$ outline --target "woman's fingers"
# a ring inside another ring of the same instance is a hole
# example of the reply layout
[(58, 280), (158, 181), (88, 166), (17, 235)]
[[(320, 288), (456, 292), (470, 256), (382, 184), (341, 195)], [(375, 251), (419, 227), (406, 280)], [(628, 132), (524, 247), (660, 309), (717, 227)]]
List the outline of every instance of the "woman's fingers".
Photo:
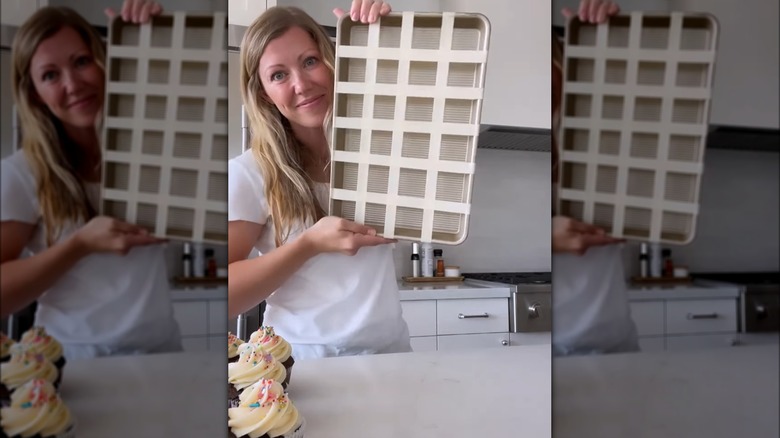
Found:
[(374, 3), (370, 0), (364, 0), (362, 3), (361, 7), (360, 16), (360, 21), (364, 23), (368, 23), (369, 21), (369, 15), (372, 7)]
[(368, 23), (372, 23), (376, 22), (380, 15), (379, 15), (382, 7), (384, 3), (380, 1), (373, 4), (370, 9), (368, 17)]

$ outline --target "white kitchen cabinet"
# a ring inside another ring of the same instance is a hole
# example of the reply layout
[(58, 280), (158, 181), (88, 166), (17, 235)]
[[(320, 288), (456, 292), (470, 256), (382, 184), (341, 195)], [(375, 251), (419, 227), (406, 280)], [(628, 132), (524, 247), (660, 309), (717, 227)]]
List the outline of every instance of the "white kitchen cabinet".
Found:
[(489, 299), (464, 299), (438, 300), (436, 304), (436, 333), (440, 335), (500, 332), (507, 332), (509, 317), (507, 300), (500, 298), (491, 298)]
[(666, 334), (684, 334), (726, 332), (733, 333), (737, 331), (737, 301), (732, 299), (719, 299), (715, 300), (700, 300), (666, 301)]
[(3, 24), (15, 26), (19, 26), (39, 8), (45, 6), (49, 3), (47, 0), (2, 0), (0, 3), (0, 23)]
[(244, 26), (250, 25), (252, 21), (269, 7), (276, 6), (277, 0), (228, 0), (228, 24), (232, 24)]
[(504, 0), (441, 0), (441, 11), (477, 12), (486, 16), (490, 22), (491, 30), (481, 120), (482, 124), (503, 125), (550, 129), (551, 97), (550, 93), (551, 81), (551, 25), (550, 2), (538, 0), (528, 1)]
[(407, 323), (409, 330), (410, 337), (429, 336), (434, 336), (437, 334), (436, 319), (436, 300), (421, 300), (419, 301), (405, 301), (401, 303), (404, 318)]
[(638, 341), (641, 352), (656, 352), (665, 351), (665, 340), (664, 336), (651, 336), (649, 337), (640, 337)]
[[(738, 289), (734, 289), (734, 296), (728, 297), (726, 293), (712, 292), (710, 297), (701, 295), (711, 294), (706, 289), (693, 287), (689, 289), (684, 287), (667, 291), (660, 289), (646, 291), (634, 290), (635, 293), (644, 293), (643, 298), (630, 300), (631, 314), (637, 328), (641, 351), (676, 351), (737, 345), (739, 341), (737, 319), (737, 303)], [(656, 294), (658, 298), (645, 298)]]
[(209, 349), (208, 337), (200, 336), (195, 337), (182, 337), (182, 344), (184, 351), (208, 351)]
[(419, 337), (411, 337), (410, 340), (411, 347), (414, 352), (431, 351), (437, 351), (437, 336), (421, 336)]
[[(436, 299), (409, 299), (401, 301), (403, 316), (409, 328), (411, 346), (413, 351), (428, 351), (446, 349), (479, 348), (492, 347), (512, 344), (509, 332), (508, 298), (442, 298)], [(540, 344), (549, 344), (549, 332), (545, 343), (543, 332), (535, 338), (530, 337), (524, 340), (523, 345)], [(477, 316), (472, 318), (467, 316)]]
[(182, 343), (185, 351), (199, 351), (224, 349), (227, 329), (227, 291), (225, 287), (219, 288), (207, 288), (173, 289), (171, 293), (174, 317), (178, 324), (182, 338)]
[(509, 333), (510, 345), (514, 346), (527, 345), (547, 345), (551, 344), (551, 332), (518, 333)]
[(646, 336), (663, 335), (665, 331), (664, 320), (664, 301), (643, 301), (630, 303), (631, 316), (636, 325), (639, 336)]
[(179, 325), (180, 330), (183, 337), (188, 336), (202, 336), (208, 334), (208, 302), (204, 301), (188, 301), (184, 302), (176, 302), (173, 304), (174, 316)]
[(480, 348), (510, 346), (509, 332), (503, 333), (468, 334), (464, 335), (443, 335), (437, 336), (437, 350), (443, 350), (476, 349)]

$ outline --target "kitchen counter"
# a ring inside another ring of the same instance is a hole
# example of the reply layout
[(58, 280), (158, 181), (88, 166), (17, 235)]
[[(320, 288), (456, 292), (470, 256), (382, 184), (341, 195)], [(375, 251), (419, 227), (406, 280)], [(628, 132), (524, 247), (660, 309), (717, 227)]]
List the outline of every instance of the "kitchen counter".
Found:
[(556, 438), (623, 438), (690, 437), (729, 438), (746, 436), (760, 438), (779, 437), (778, 412), (780, 407), (778, 345), (710, 349), (672, 353), (666, 352), (556, 358), (553, 377), (554, 430)]
[(409, 283), (399, 279), (398, 284), (399, 292), (401, 301), (414, 300), (460, 299), (479, 298), (509, 298), (511, 293), (509, 286), (502, 287), (500, 286), (489, 287), (471, 282), (467, 279), (461, 282), (433, 283)]
[(743, 290), (743, 286), (727, 283), (715, 281), (697, 279), (692, 284), (678, 285), (660, 285), (628, 284), (628, 294), (629, 300), (685, 299), (708, 298), (738, 298)]
[(295, 362), (289, 389), (290, 398), (307, 420), (306, 438), (335, 438), (358, 437), (385, 438), (449, 438), (472, 437), (499, 438), (524, 436), (544, 438), (551, 436), (551, 370), (551, 350), (549, 345), (481, 349), (477, 351), (442, 351), (331, 358)]
[(226, 435), (227, 414), (225, 409), (227, 372), (223, 351), (206, 353), (175, 353), (134, 356), (111, 357), (85, 360), (74, 360), (67, 363), (64, 369), (60, 391), (62, 397), (76, 420), (76, 434), (79, 438), (196, 437), (222, 437)]

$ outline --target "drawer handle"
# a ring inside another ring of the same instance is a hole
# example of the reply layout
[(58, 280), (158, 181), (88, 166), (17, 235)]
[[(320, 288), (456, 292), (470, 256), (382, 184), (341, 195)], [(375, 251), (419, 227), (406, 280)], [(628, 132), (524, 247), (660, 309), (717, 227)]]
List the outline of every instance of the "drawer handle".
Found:
[(716, 319), (718, 318), (718, 314), (713, 312), (714, 313), (704, 314), (697, 314), (689, 313), (687, 314), (687, 318), (688, 320), (701, 319)]
[(458, 314), (458, 318), (460, 319), (475, 318), (487, 318), (489, 317), (488, 313), (485, 312), (485, 313), (474, 315), (468, 315), (461, 313)]

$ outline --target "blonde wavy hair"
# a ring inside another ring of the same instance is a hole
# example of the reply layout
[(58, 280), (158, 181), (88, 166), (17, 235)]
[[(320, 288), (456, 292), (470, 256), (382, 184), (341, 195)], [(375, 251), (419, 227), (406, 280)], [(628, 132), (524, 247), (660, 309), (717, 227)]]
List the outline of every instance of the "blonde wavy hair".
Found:
[(12, 87), (21, 127), (21, 147), (37, 179), (37, 196), (48, 245), (52, 245), (68, 222), (86, 221), (95, 216), (96, 211), (89, 201), (83, 182), (75, 169), (85, 152), (67, 136), (61, 123), (39, 98), (35, 90), (30, 71), (31, 60), (39, 44), (64, 28), (69, 27), (75, 30), (90, 48), (95, 61), (105, 72), (105, 50), (100, 37), (88, 22), (72, 9), (65, 7), (46, 7), (36, 11), (19, 29), (12, 44)]
[[(314, 191), (314, 182), (303, 168), (308, 152), (294, 137), (288, 120), (279, 112), (275, 105), (264, 98), (265, 92), (258, 72), (260, 59), (269, 43), (295, 26), (306, 31), (317, 45), (323, 62), (334, 75), (335, 50), (328, 35), (307, 13), (295, 7), (272, 7), (255, 20), (246, 31), (241, 44), (240, 57), (240, 85), (242, 97), (249, 120), (251, 139), (251, 149), (265, 181), (265, 193), (275, 227), (275, 242), (278, 247), (286, 241), (295, 223), (311, 224), (326, 214), (317, 201)], [(328, 133), (331, 108), (326, 115), (323, 125), (323, 133)]]

